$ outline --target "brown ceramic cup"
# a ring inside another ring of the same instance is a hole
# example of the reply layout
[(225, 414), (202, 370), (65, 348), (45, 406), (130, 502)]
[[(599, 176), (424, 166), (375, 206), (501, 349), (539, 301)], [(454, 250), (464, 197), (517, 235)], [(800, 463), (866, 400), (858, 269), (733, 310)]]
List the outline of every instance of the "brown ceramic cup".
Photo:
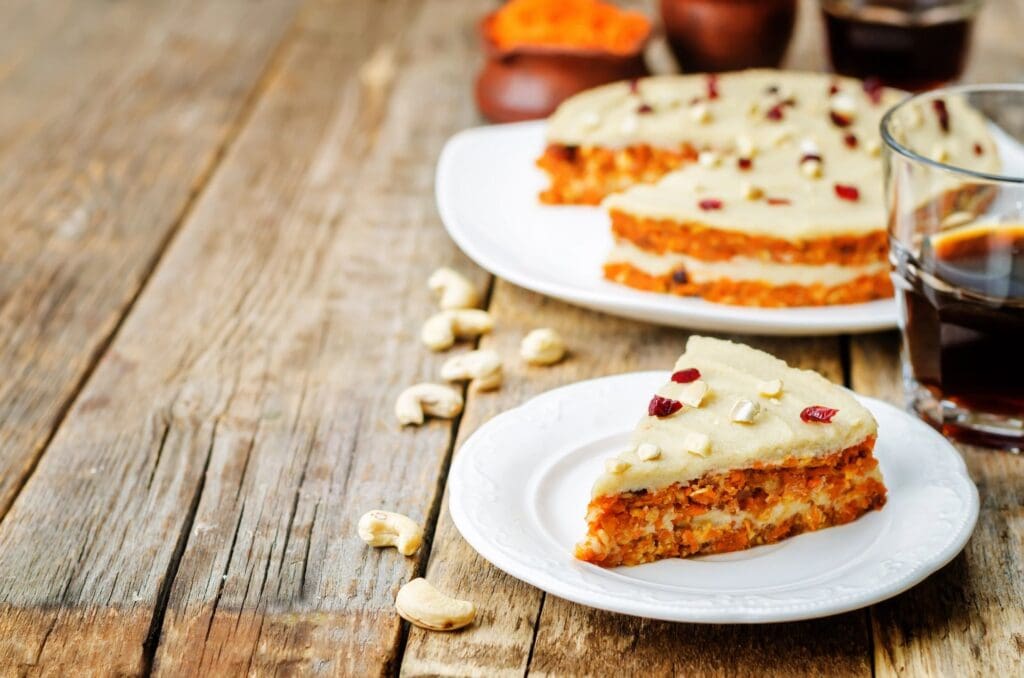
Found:
[(616, 54), (599, 50), (553, 46), (524, 46), (507, 49), (500, 49), (490, 37), (489, 25), (493, 15), (488, 15), (481, 23), (479, 28), (485, 51), (486, 61), (476, 81), (475, 94), (478, 107), (482, 114), (492, 122), (511, 122), (547, 117), (565, 99), (584, 90), (619, 80), (641, 77), (648, 74), (643, 54), (649, 35), (644, 36), (628, 54)]
[(669, 44), (684, 72), (714, 72), (756, 67), (777, 67), (781, 62), (792, 36), (795, 23), (797, 0), (661, 0), (661, 14)]

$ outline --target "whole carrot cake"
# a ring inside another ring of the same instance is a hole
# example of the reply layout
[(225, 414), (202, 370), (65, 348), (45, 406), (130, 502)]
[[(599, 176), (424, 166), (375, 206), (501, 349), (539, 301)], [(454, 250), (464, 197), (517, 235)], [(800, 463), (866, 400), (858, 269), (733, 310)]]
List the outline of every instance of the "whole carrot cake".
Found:
[(577, 558), (602, 566), (634, 565), (665, 558), (734, 551), (776, 542), (796, 534), (851, 522), (869, 511), (885, 506), (886, 489), (873, 452), (878, 427), (872, 415), (849, 393), (813, 371), (794, 369), (769, 354), (732, 342), (692, 336), (669, 381), (652, 396), (647, 413), (637, 426), (629, 449), (610, 460), (595, 483), (586, 518), (589, 532), (576, 548)]

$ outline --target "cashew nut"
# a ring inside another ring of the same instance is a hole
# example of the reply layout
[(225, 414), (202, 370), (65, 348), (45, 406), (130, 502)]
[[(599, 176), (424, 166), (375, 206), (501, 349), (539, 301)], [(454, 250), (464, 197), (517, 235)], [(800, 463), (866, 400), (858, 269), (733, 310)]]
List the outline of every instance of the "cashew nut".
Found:
[(478, 390), (491, 390), (501, 385), (503, 374), (501, 358), (494, 350), (483, 349), (468, 352), (449, 359), (441, 368), (441, 375), (444, 380), (452, 381), (472, 380), (474, 388)]
[(477, 309), (456, 309), (445, 310), (429, 318), (424, 325), (421, 331), (421, 338), (424, 344), (434, 351), (448, 350), (455, 342), (456, 338), (472, 338), (491, 331), (494, 325), (492, 316), (485, 311)]
[(400, 553), (408, 556), (416, 552), (422, 543), (423, 531), (419, 525), (407, 516), (401, 514), (380, 510), (374, 510), (368, 512), (361, 517), (358, 524), (358, 534), (367, 544), (377, 547), (395, 546)]
[(523, 339), (520, 346), (520, 354), (526, 362), (536, 365), (551, 365), (557, 363), (565, 356), (566, 350), (565, 342), (555, 330), (548, 328), (542, 328), (531, 331)]
[(397, 595), (395, 602), (396, 610), (400, 616), (417, 626), (431, 630), (448, 631), (461, 628), (473, 622), (476, 611), (475, 605), (471, 602), (450, 597), (442, 593), (423, 578), (416, 578), (402, 586)]
[(430, 383), (420, 383), (406, 389), (399, 395), (395, 405), (395, 413), (401, 425), (409, 424), (420, 425), (424, 422), (424, 415), (448, 419), (455, 417), (462, 411), (463, 401), (461, 394), (449, 387), (443, 385)]
[(428, 286), (434, 292), (440, 294), (439, 305), (443, 310), (475, 308), (479, 303), (479, 295), (473, 283), (460, 273), (448, 267), (443, 267), (436, 270), (428, 279)]

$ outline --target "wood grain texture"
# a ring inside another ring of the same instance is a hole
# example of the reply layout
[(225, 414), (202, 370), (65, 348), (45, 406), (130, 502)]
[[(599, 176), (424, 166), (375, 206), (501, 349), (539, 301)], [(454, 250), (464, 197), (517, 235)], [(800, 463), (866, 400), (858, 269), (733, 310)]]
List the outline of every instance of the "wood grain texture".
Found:
[[(460, 537), (445, 509), (440, 516), (426, 576), (437, 586), (457, 596), (475, 600), (481, 610), (477, 625), (456, 634), (437, 634), (411, 628), (402, 664), (403, 675), (522, 675), (528, 668), (531, 675), (601, 675), (620, 662), (627, 651), (629, 671), (649, 671), (655, 675), (870, 675), (870, 637), (865, 613), (855, 613), (807, 624), (721, 627), (663, 623), (600, 612), (546, 595), (511, 578), (482, 560)], [(490, 306), (498, 328), (480, 342), (505, 357), (506, 380), (500, 392), (471, 395), (459, 430), (458, 445), (489, 418), (545, 390), (583, 379), (643, 369), (669, 369), (683, 349), (687, 332), (618, 319), (579, 309), (524, 291), (499, 279), (495, 285)], [(843, 375), (837, 338), (805, 339), (735, 337), (772, 352), (797, 365), (817, 369), (840, 383)], [(569, 360), (550, 368), (526, 367), (518, 357), (518, 342), (527, 331), (542, 326), (551, 326), (565, 336), (572, 352)], [(581, 505), (581, 536), (584, 530)]]
[(125, 3), (60, 1), (52, 3), (4, 3), (0, 10), (5, 39), (0, 42), (0, 374), (0, 514), (2, 518), (60, 418), (116, 327), (230, 135), (288, 23), (295, 0), (244, 0)]
[[(394, 398), (408, 384), (435, 378), (444, 356), (432, 354), (418, 343), (419, 324), (436, 309), (425, 282), (434, 267), (461, 260), (437, 221), (432, 192), (433, 166), (443, 141), (472, 117), (463, 89), (476, 47), (471, 35), (452, 35), (451, 24), (465, 25), (479, 7), (441, 2), (314, 3), (302, 18), (293, 45), (248, 126), (129, 319), (115, 347), (149, 344), (167, 330), (160, 361), (183, 367), (161, 385), (168, 394), (198, 387), (211, 396), (190, 427), (207, 423), (216, 429), (195, 521), (171, 590), (154, 672), (160, 675), (263, 675), (289, 671), (358, 676), (388, 673), (395, 663), (403, 627), (392, 606), (398, 587), (414, 576), (427, 548), (414, 558), (364, 545), (355, 532), (359, 515), (372, 508), (394, 509), (431, 526), (450, 449), (452, 423), (437, 421), (419, 429), (399, 429), (393, 413)], [(165, 444), (164, 457), (190, 452)]]
[[(1020, 675), (1024, 660), (1024, 464), (1019, 456), (961, 444), (960, 449), (981, 495), (981, 509), (978, 525), (967, 547), (952, 563), (911, 590), (872, 608), (877, 675), (946, 675), (973, 676)], [(852, 386), (859, 392), (900, 404), (904, 403), (897, 355), (898, 337), (894, 332), (881, 335), (854, 339), (851, 354)]]

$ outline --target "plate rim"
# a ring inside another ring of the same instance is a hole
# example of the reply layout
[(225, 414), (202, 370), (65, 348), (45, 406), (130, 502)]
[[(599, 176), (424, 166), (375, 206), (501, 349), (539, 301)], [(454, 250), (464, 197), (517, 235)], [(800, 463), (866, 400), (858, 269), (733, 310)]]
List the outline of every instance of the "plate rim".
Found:
[[(472, 237), (473, 228), (465, 225), (458, 217), (448, 186), (455, 184), (454, 161), (463, 146), (494, 136), (524, 130), (543, 130), (544, 120), (470, 127), (457, 132), (446, 141), (439, 156), (434, 176), (436, 205), (443, 224), (450, 237), (465, 254), (484, 269), (520, 287), (575, 305), (610, 314), (659, 324), (705, 330), (763, 334), (781, 336), (818, 336), (840, 334), (858, 334), (888, 330), (897, 327), (898, 317), (895, 299), (854, 304), (781, 310), (806, 311), (807, 318), (779, 323), (778, 309), (709, 304), (708, 309), (696, 308), (665, 309), (662, 304), (667, 300), (660, 295), (621, 299), (610, 297), (598, 290), (583, 289), (523, 273), (497, 258), (490, 256)], [(853, 324), (835, 316), (845, 308), (857, 308), (871, 303), (880, 304), (879, 312), (870, 314)]]
[[(483, 439), (481, 432), (502, 425), (532, 403), (558, 397), (566, 391), (578, 388), (596, 387), (602, 382), (630, 379), (665, 379), (668, 371), (655, 370), (624, 373), (575, 382), (543, 392), (493, 417), (474, 431), (453, 458), (448, 483), (448, 510), (455, 526), (470, 547), (498, 569), (545, 592), (589, 607), (638, 617), (688, 623), (751, 624), (795, 621), (825, 617), (864, 608), (903, 593), (946, 565), (962, 551), (973, 533), (980, 513), (980, 500), (976, 484), (970, 477), (965, 461), (955, 447), (939, 433), (907, 412), (884, 401), (858, 394), (854, 394), (865, 406), (885, 410), (933, 436), (934, 440), (954, 464), (957, 480), (967, 490), (966, 505), (959, 528), (951, 533), (951, 539), (900, 577), (843, 600), (794, 604), (787, 608), (743, 607), (711, 610), (662, 605), (658, 608), (646, 603), (623, 604), (617, 597), (609, 596), (596, 598), (564, 581), (550, 579), (545, 573), (505, 560), (500, 551), (480, 532), (463, 507), (460, 483), (473, 452), (472, 444)], [(569, 553), (566, 568), (575, 562)]]

